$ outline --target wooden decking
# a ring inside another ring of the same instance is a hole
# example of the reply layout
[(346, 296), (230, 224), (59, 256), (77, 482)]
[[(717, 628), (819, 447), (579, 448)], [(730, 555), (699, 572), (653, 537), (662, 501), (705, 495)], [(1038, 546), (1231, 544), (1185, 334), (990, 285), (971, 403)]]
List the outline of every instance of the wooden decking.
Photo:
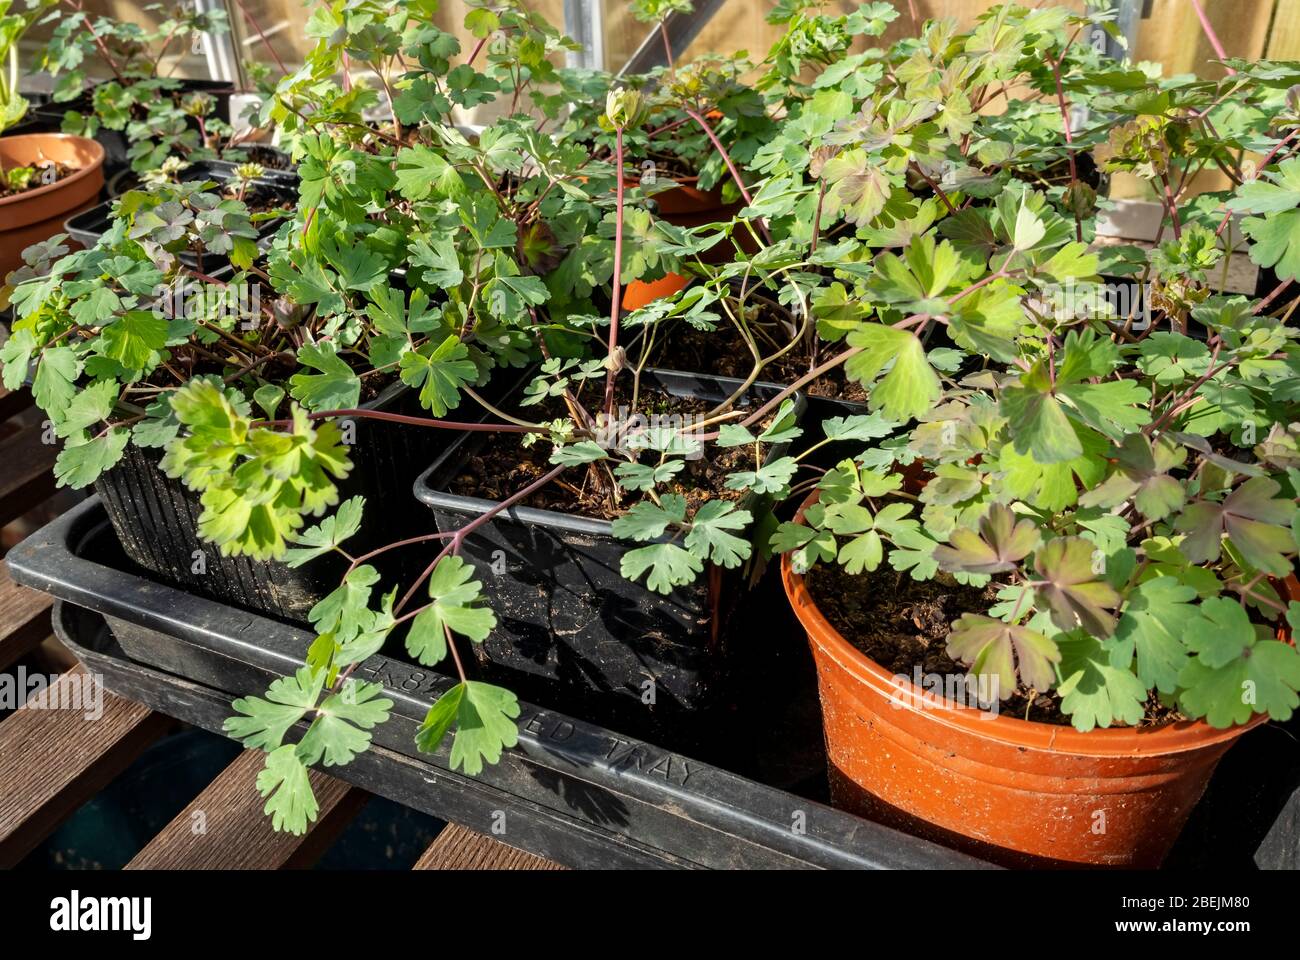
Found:
[[(73, 813), (117, 777), (159, 737), (177, 726), (179, 722), (103, 690), (99, 709), (84, 694), (91, 677), (78, 665), (0, 723), (0, 868), (14, 867)], [(312, 771), (312, 783), (321, 809), (317, 820), (303, 837), (273, 832), (253, 784), (263, 760), (259, 752), (247, 751), (239, 755), (131, 860), (127, 869), (293, 869), (313, 866), (365, 805), (368, 794), (320, 771)], [(34, 416), (14, 419), (33, 408), (30, 393), (0, 391), (0, 527), (42, 505), (55, 492), (51, 470), (57, 451)], [(494, 839), (449, 823), (417, 861), (416, 869), (465, 869), (484, 870), (561, 869), (557, 865), (512, 848)], [(0, 562), (0, 671), (8, 671), (45, 641), (51, 644), (50, 597), (15, 584)]]

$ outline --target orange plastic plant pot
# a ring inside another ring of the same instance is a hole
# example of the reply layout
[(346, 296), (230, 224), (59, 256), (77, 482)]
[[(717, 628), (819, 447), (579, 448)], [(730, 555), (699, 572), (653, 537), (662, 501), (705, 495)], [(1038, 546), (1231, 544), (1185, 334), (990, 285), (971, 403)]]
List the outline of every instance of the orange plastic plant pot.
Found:
[(633, 281), (624, 288), (622, 299), (622, 309), (628, 311), (637, 310), (656, 300), (674, 295), (687, 287), (691, 281), (688, 277), (674, 273), (668, 273), (662, 278), (652, 281)]
[(0, 284), (8, 273), (21, 265), (23, 250), (62, 231), (63, 220), (94, 205), (104, 184), (103, 172), (104, 148), (97, 142), (88, 138), (52, 133), (0, 137), (0, 165), (6, 171), (16, 167), (33, 166), (44, 161), (54, 161), (74, 169), (67, 177), (54, 183), (0, 199)]
[[(786, 594), (809, 637), (817, 672), (834, 805), (1011, 866), (1098, 865), (1140, 868), (1158, 866), (1176, 840), (1220, 758), (1243, 733), (1267, 721), (1261, 714), (1240, 726), (1220, 731), (1203, 722), (1181, 722), (1151, 730), (1119, 728), (1080, 732), (1071, 727), (1026, 721), (968, 707), (916, 688), (909, 679), (897, 678), (853, 647), (823, 616), (786, 555), (781, 568)], [(1300, 598), (1300, 586), (1291, 577), (1286, 591)]]

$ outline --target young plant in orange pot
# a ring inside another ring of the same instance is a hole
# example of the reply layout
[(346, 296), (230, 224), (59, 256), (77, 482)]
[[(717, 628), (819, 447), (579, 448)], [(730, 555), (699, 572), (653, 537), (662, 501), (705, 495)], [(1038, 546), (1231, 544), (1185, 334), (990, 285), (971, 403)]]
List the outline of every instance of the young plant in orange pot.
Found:
[[(994, 334), (992, 303), (1010, 304), (1066, 264), (1084, 289), (1097, 260), (1071, 241), (1060, 214), (1035, 212), (1032, 192), (995, 214), (1013, 222), (1009, 255), (922, 302), (906, 297), (901, 320), (887, 311), (850, 331), (845, 369), (868, 389), (873, 413), (825, 424), (829, 440), (858, 439), (859, 451), (815, 480), (798, 516), (774, 534), (787, 595), (809, 638), (817, 668), (834, 801), (848, 808), (1010, 864), (1158, 865), (1173, 844), (1221, 756), (1246, 731), (1271, 719), (1287, 720), (1300, 702), (1300, 655), (1288, 641), (1300, 618), (1295, 566), (1300, 529), (1300, 418), (1297, 332), (1248, 298), (1206, 297), (1192, 285), (1165, 286), (1167, 311), (1144, 334), (1120, 335), (1122, 323), (1075, 308), (1032, 313)], [(943, 370), (922, 345), (934, 326), (944, 324), (962, 352), (983, 352), (982, 369)], [(1188, 277), (1182, 255), (1198, 243), (1190, 229), (1152, 260), (1157, 285)], [(913, 278), (954, 259), (954, 248), (917, 239), (908, 252)], [(1182, 320), (1207, 331), (1202, 341), (1178, 331)]]
[[(22, 264), (22, 250), (59, 232), (63, 219), (92, 205), (103, 185), (102, 165), (105, 153), (100, 145), (85, 138), (46, 132), (0, 138), (0, 280)], [(14, 12), (12, 0), (0, 0), (0, 133), (17, 123), (26, 113), (27, 103), (17, 90), (19, 40), (51, 5), (53, 0), (31, 0), (23, 12)]]

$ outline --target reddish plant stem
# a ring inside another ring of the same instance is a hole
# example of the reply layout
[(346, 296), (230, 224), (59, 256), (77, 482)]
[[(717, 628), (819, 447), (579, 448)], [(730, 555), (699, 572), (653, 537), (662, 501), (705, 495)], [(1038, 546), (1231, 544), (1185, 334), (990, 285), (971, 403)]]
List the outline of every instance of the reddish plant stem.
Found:
[(816, 253), (818, 243), (826, 189), (826, 184), (823, 179), (820, 184), (817, 204), (812, 229), (812, 236), (810, 248), (810, 256)]
[[(1068, 42), (1061, 54), (1060, 58), (1052, 61), (1052, 66), (1055, 82), (1058, 105), (1062, 117), (1065, 140), (1067, 144), (1067, 156), (1072, 188), (1078, 181), (1076, 161), (1071, 127), (1068, 110), (1064, 96), (1061, 70), (1061, 66), (1069, 47)], [(1074, 215), (1076, 230), (1076, 240), (1082, 242), (1083, 237), (1082, 228), (1082, 222), (1077, 209), (1072, 210)]]
[[(738, 170), (728, 152), (704, 117), (690, 107), (684, 107), (685, 111), (704, 131), (723, 160), (747, 205), (752, 205), (752, 198)], [(767, 243), (771, 244), (771, 238), (766, 225), (762, 218), (757, 218), (757, 224)]]
[(605, 420), (608, 424), (612, 415), (614, 400), (620, 311), (621, 307), (621, 273), (622, 265), (625, 192), (623, 126), (618, 126), (615, 131), (616, 135), (616, 207), (615, 240), (612, 286), (612, 295), (604, 403)]
[[(514, 424), (467, 423), (389, 413), (381, 411), (358, 409), (338, 409), (307, 414), (309, 420), (316, 420), (342, 418), (353, 418), (383, 420), (411, 426), (436, 428), (472, 432), (492, 432), (531, 433), (542, 432), (532, 428)], [(267, 428), (291, 426), (292, 420), (263, 420), (254, 422), (253, 426)]]
[(491, 34), (479, 39), (466, 62), (466, 66), (472, 66), (478, 55), (485, 46)]
[[(801, 387), (814, 380), (844, 362), (861, 351), (861, 347), (852, 347), (831, 358), (802, 376), (777, 394), (740, 422), (740, 426), (749, 426), (756, 422)], [(893, 329), (905, 330), (919, 324), (923, 326), (937, 317), (927, 313), (920, 313), (908, 317), (892, 325)], [(1010, 275), (1002, 271), (993, 274), (948, 299), (949, 304), (955, 303), (963, 297), (992, 281)], [(700, 440), (712, 439), (716, 434), (693, 436)]]
[(1175, 239), (1181, 239), (1181, 224), (1177, 206), (1177, 200), (1167, 175), (1162, 175), (1162, 180), (1164, 204), (1169, 215)]
[[(851, 347), (835, 356), (803, 375), (740, 422), (740, 426), (749, 426), (760, 420), (771, 410), (775, 409), (785, 399), (803, 386), (823, 375), (861, 351), (861, 347)], [(703, 436), (695, 439), (705, 439)]]
[(651, 139), (662, 133), (668, 132), (688, 123), (692, 122), (691, 118), (686, 117), (665, 124), (648, 132), (647, 137)]
[(89, 13), (85, 11), (83, 3), (79, 0), (75, 3), (69, 3), (75, 11), (81, 14), (87, 30), (99, 51), (101, 56), (112, 71), (116, 79), (122, 83), (126, 82), (116, 61), (112, 56), (102, 38), (95, 32)]
[[(567, 469), (567, 465), (562, 465), (555, 468), (532, 483), (503, 500), (450, 535), (450, 541), (438, 554), (404, 596), (394, 609), (394, 613), (400, 613), (418, 590), (432, 574), (439, 562), (445, 557), (458, 551), (464, 540), (473, 531), (487, 523), (503, 511), (545, 486)], [(396, 622), (399, 624), (413, 618), (429, 606), (425, 606), (399, 618)]]
[[(1227, 60), (1227, 54), (1217, 34), (1207, 16), (1199, 0), (1191, 0), (1193, 6), (1203, 31), (1220, 60)], [(1232, 68), (1225, 65), (1225, 70), (1229, 76), (1235, 76), (1236, 71)]]
[(1258, 314), (1262, 312), (1282, 293), (1294, 282), (1292, 277), (1282, 281), (1263, 299), (1252, 309), (1252, 314)]
[(957, 211), (950, 199), (935, 180), (928, 175), (921, 167), (919, 163), (914, 162), (912, 166), (916, 171), (935, 192), (945, 205), (950, 213), (956, 213)]
[(262, 43), (266, 48), (284, 75), (288, 75), (289, 71), (258, 22), (254, 18), (241, 0), (233, 0), (247, 24), (257, 33)]
[(353, 559), (343, 578), (345, 580), (358, 566), (367, 561), (392, 550), (425, 542), (444, 539), (455, 536), (451, 533), (436, 533), (411, 538), (389, 544), (375, 549)]
[(443, 626), (446, 642), (459, 678), (461, 683), (465, 683), (468, 679), (450, 628), (444, 620)]
[(1227, 365), (1214, 366), (1222, 347), (1222, 340), (1214, 344), (1206, 372), (1202, 375), (1184, 392), (1172, 401), (1165, 413), (1142, 429), (1142, 433), (1148, 436), (1153, 434), (1180, 413), (1189, 399), (1194, 399), (1200, 387)]
[(675, 72), (675, 67), (673, 54), (671, 45), (664, 20), (659, 20), (659, 29), (664, 48), (668, 66), (670, 73)]

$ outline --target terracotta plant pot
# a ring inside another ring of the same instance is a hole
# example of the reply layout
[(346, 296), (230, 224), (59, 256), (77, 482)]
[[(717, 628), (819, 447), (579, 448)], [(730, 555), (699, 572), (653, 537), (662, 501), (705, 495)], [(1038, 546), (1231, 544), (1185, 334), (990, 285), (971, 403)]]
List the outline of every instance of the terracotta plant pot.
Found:
[[(698, 177), (672, 178), (678, 185), (671, 189), (649, 194), (657, 205), (660, 215), (669, 222), (679, 226), (693, 226), (710, 222), (709, 215), (716, 213), (730, 212), (734, 205), (725, 205), (722, 200), (722, 188), (720, 184), (708, 191), (699, 190), (696, 185)], [(640, 186), (640, 180), (625, 178), (625, 185), (630, 188)]]
[(95, 204), (104, 183), (103, 170), (104, 148), (93, 139), (57, 133), (39, 133), (0, 138), (0, 165), (6, 171), (14, 167), (31, 166), (50, 159), (74, 170), (68, 176), (54, 183), (0, 199), (0, 281), (22, 263), (21, 255), (24, 249), (62, 231), (63, 220)]
[[(1140, 868), (1158, 866), (1176, 840), (1220, 758), (1243, 733), (1267, 721), (1261, 714), (1244, 725), (1220, 731), (1202, 722), (1181, 722), (1151, 730), (1112, 728), (1082, 733), (1070, 727), (996, 716), (923, 691), (881, 667), (851, 645), (822, 614), (786, 555), (781, 566), (786, 593), (809, 638), (817, 669), (833, 804), (871, 818), (1011, 866), (1098, 865)], [(1289, 579), (1287, 590), (1300, 597), (1300, 585)]]
[(690, 278), (676, 273), (668, 273), (662, 278), (652, 281), (635, 280), (624, 287), (622, 299), (622, 309), (626, 311), (637, 310), (658, 299), (668, 297), (684, 289), (690, 282)]

